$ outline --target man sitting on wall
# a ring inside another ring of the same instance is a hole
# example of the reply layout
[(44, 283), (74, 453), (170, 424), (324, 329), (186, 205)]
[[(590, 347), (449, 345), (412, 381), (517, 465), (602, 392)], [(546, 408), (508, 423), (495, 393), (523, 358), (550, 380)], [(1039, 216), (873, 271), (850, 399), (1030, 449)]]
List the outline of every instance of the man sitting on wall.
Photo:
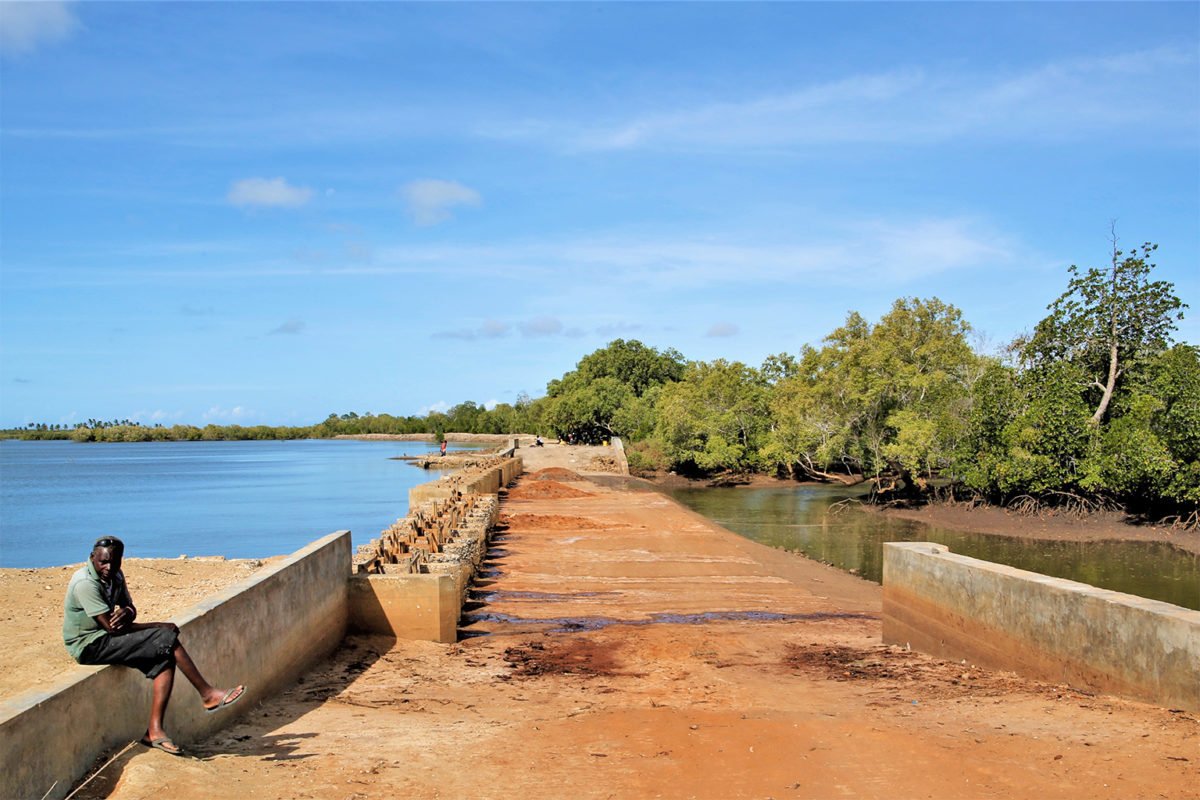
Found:
[(240, 685), (228, 690), (217, 689), (206, 681), (179, 640), (179, 627), (171, 622), (135, 623), (137, 612), (127, 588), (121, 567), (124, 549), (123, 541), (114, 537), (105, 537), (96, 541), (88, 562), (71, 577), (64, 601), (63, 637), (67, 650), (78, 663), (88, 665), (113, 664), (137, 668), (153, 681), (152, 700), (149, 724), (141, 743), (174, 755), (183, 753), (163, 729), (163, 720), (171, 694), (177, 665), (196, 689), (206, 710), (211, 713), (227, 707), (242, 697), (246, 688)]

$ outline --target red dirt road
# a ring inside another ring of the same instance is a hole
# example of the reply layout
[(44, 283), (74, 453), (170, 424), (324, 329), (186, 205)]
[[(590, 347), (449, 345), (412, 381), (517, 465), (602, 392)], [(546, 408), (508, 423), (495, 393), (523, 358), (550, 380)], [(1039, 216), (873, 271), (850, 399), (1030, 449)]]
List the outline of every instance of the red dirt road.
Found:
[[(188, 743), (189, 757), (177, 758), (134, 745), (82, 789), (77, 798), (420, 798), (1083, 798), (1200, 798), (1200, 724), (1192, 715), (1109, 697), (1096, 697), (880, 645), (880, 587), (799, 557), (765, 548), (723, 530), (658, 494), (621, 489), (561, 472), (542, 482), (527, 473), (502, 504), (504, 520), (469, 609), (463, 639), (454, 646), (351, 637), (332, 659), (293, 688), (205, 742)], [(583, 474), (587, 450), (549, 447), (525, 452), (528, 471), (556, 465)]]

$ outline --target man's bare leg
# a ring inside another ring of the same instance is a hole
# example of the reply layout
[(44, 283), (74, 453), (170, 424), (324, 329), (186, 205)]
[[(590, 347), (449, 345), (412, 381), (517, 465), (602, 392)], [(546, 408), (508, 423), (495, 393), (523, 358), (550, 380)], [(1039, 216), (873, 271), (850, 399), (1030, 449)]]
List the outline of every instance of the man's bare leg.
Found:
[(181, 643), (177, 643), (173, 652), (179, 668), (195, 688), (201, 698), (203, 705), (208, 709), (214, 708), (219, 705), (229, 691), (214, 687), (206, 681)]
[(175, 671), (173, 666), (165, 668), (153, 679), (152, 688), (152, 702), (149, 726), (147, 730), (147, 736), (151, 741), (166, 737), (163, 722), (172, 691)]

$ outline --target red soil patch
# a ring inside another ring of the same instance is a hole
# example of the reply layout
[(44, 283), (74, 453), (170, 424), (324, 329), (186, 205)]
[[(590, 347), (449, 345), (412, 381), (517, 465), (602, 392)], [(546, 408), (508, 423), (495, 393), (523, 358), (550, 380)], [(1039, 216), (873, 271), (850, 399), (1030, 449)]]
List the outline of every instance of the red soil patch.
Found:
[(579, 490), (553, 480), (542, 480), (518, 486), (508, 492), (509, 500), (522, 499), (559, 499), (585, 497), (594, 496), (591, 493)]
[(582, 529), (597, 529), (615, 526), (601, 524), (587, 518), (561, 515), (548, 515), (519, 513), (511, 515), (501, 515), (499, 522), (510, 527), (517, 527), (525, 529), (542, 529), (559, 530)]

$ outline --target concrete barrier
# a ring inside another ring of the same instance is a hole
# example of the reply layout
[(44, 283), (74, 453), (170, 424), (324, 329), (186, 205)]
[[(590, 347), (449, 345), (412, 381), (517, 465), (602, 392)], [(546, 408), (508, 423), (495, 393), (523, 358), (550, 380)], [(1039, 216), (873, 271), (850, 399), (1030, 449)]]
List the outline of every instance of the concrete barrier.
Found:
[[(183, 642), (208, 680), (217, 685), (247, 684), (248, 695), (222, 714), (206, 714), (188, 681), (177, 674), (174, 696), (165, 725), (180, 745), (203, 738), (252, 708), (256, 702), (290, 685), (307, 667), (331, 654), (343, 638), (347, 627), (351, 537), (349, 531), (340, 531), (317, 540), (275, 566), (255, 574), (175, 618)], [(4, 798), (63, 798), (100, 755), (144, 735), (148, 716), (151, 683), (135, 670), (115, 666), (80, 667), (44, 690), (28, 692), (0, 703), (0, 769)]]
[(624, 475), (629, 475), (629, 470), (628, 461), (623, 442), (619, 437), (612, 437), (612, 444), (619, 474)]
[(907, 542), (884, 544), (883, 589), (883, 635), (885, 643), (905, 645), (942, 658), (967, 659), (983, 666), (1007, 670), (1092, 691), (1122, 695), (1168, 707), (1200, 712), (1200, 612), (1185, 608), (954, 554), (940, 544)]
[(376, 634), (402, 639), (413, 639), (449, 643), (457, 641), (457, 625), (461, 610), (461, 601), (455, 576), (448, 574), (362, 574), (350, 578), (350, 607), (349, 628), (354, 632)]

